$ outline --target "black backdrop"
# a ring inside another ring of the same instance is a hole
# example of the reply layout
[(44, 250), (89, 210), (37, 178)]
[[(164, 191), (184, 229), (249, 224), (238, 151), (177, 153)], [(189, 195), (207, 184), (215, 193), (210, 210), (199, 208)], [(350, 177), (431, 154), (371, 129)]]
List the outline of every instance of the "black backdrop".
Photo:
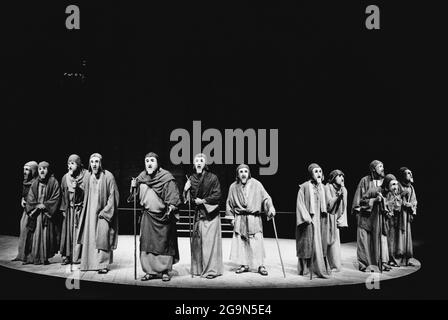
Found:
[[(277, 211), (294, 211), (298, 185), (307, 178), (307, 165), (312, 162), (318, 162), (327, 174), (337, 167), (345, 172), (350, 201), (361, 177), (367, 174), (370, 160), (382, 160), (388, 173), (395, 173), (403, 164), (413, 170), (419, 203), (419, 216), (415, 223), (415, 238), (434, 244), (445, 225), (432, 221), (440, 205), (434, 199), (435, 170), (442, 138), (435, 111), (437, 107), (422, 91), (428, 80), (427, 74), (433, 67), (427, 30), (409, 23), (430, 10), (404, 5), (398, 2), (381, 4), (381, 30), (368, 31), (364, 26), (366, 2), (335, 2), (279, 6), (252, 7), (246, 4), (235, 6), (193, 4), (158, 6), (124, 2), (120, 5), (96, 1), (60, 2), (56, 5), (38, 2), (10, 4), (3, 10), (8, 27), (4, 29), (3, 68), (4, 87), (1, 134), (2, 139), (4, 184), (1, 234), (17, 234), (20, 216), (19, 199), (23, 163), (32, 160), (48, 160), (52, 165), (58, 179), (65, 173), (67, 157), (72, 153), (80, 154), (86, 164), (90, 153), (99, 152), (104, 156), (104, 164), (117, 178), (121, 195), (121, 206), (125, 208), (129, 180), (143, 168), (143, 156), (151, 150), (160, 154), (164, 167), (174, 172), (181, 187), (186, 173), (190, 173), (190, 166), (172, 166), (169, 161), (170, 133), (175, 127), (192, 131), (192, 120), (202, 120), (202, 129), (274, 128), (279, 130), (279, 169), (275, 176), (258, 176), (258, 166), (253, 166), (253, 175), (261, 180), (273, 198)], [(81, 31), (65, 30), (65, 6), (76, 3), (81, 8)], [(235, 175), (235, 165), (215, 165), (211, 168), (218, 174), (225, 194)], [(294, 237), (293, 215), (279, 217), (280, 236)], [(350, 227), (343, 235), (343, 241), (353, 241), (355, 237), (354, 219), (350, 217)], [(87, 77), (84, 83), (63, 75), (82, 71)], [(131, 231), (130, 219), (123, 218), (121, 230)]]

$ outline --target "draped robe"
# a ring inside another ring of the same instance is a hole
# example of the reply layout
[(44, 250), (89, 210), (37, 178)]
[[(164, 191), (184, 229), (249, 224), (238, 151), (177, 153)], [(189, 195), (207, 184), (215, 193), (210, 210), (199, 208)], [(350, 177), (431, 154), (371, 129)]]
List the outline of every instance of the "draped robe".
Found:
[(387, 199), (379, 202), (375, 200), (380, 192), (384, 198), (388, 196), (382, 187), (371, 187), (364, 195), (361, 200), (360, 203), (363, 208), (368, 208), (370, 213), (369, 222), (371, 230), (370, 235), (369, 251), (370, 256), (368, 258), (370, 262), (370, 266), (379, 266), (380, 259), (383, 265), (389, 262), (388, 236), (390, 231), (390, 217), (386, 214), (390, 213)]
[(226, 216), (234, 218), (234, 229), (231, 247), (230, 259), (234, 262), (252, 268), (262, 266), (264, 263), (265, 252), (263, 242), (263, 229), (261, 215), (262, 212), (268, 212), (270, 208), (273, 208), (272, 199), (259, 181), (254, 178), (249, 178), (245, 185), (240, 182), (235, 182), (230, 186), (228, 196), (226, 203)]
[[(333, 184), (326, 184), (326, 194), (328, 217), (329, 222), (328, 225), (328, 239), (327, 258), (331, 268), (339, 270), (341, 269), (341, 260), (340, 233), (339, 228), (347, 227), (347, 191), (345, 187), (340, 187), (336, 186)], [(338, 197), (336, 193), (339, 188), (342, 188), (342, 197)]]
[[(29, 216), (27, 224), (30, 234), (25, 248), (26, 260), (27, 263), (41, 264), (48, 263), (48, 259), (52, 257), (58, 252), (59, 248), (57, 230), (54, 221), (58, 211), (60, 202), (60, 187), (58, 182), (52, 175), (46, 180), (41, 181), (38, 179), (34, 180), (28, 193), (26, 204), (26, 211)], [(38, 209), (37, 204), (43, 204), (46, 209)]]
[[(193, 275), (199, 275), (202, 277), (222, 275), (223, 271), (221, 226), (221, 218), (219, 212), (219, 202), (221, 197), (221, 193), (219, 181), (216, 175), (208, 171), (205, 171), (201, 174), (194, 173), (190, 178), (191, 184), (191, 202), (194, 208), (195, 212), (192, 241), (192, 260), (191, 264)], [(210, 213), (207, 209), (203, 204), (195, 206), (194, 199), (199, 198), (205, 200), (208, 205), (214, 206)]]
[[(357, 256), (359, 269), (364, 271), (367, 267), (378, 264), (376, 258), (379, 249), (376, 244), (380, 236), (378, 233), (378, 215), (372, 215), (372, 210), (374, 206), (374, 199), (376, 196), (376, 192), (380, 190), (379, 186), (381, 180), (374, 180), (372, 176), (370, 175), (362, 178), (357, 187), (352, 204), (352, 214), (356, 214), (357, 222)], [(372, 196), (372, 198), (366, 197), (369, 192)], [(387, 241), (387, 239), (381, 239), (382, 242)], [(387, 248), (387, 244), (382, 246)], [(378, 213), (378, 209), (374, 211)], [(373, 249), (377, 252), (372, 252)]]
[(25, 202), (25, 205), (22, 212), (22, 216), (20, 222), (20, 231), (18, 247), (18, 254), (14, 260), (22, 261), (26, 261), (26, 256), (25, 254), (27, 241), (31, 243), (28, 238), (31, 236), (28, 227), (27, 229), (28, 219), (28, 215), (26, 211), (26, 202), (28, 195), (28, 193), (32, 184), (36, 178), (32, 178), (31, 180), (23, 182), (22, 193), (22, 198)]
[(400, 215), (402, 211), (402, 199), (401, 194), (394, 195), (392, 192), (387, 192), (385, 202), (386, 209), (392, 216), (385, 217), (388, 225), (387, 228), (387, 238), (388, 248), (389, 262), (394, 262), (399, 266), (399, 260), (397, 256), (399, 242), (398, 238), (399, 234), (399, 227)]
[[(327, 277), (324, 273), (326, 269), (325, 262), (328, 234), (327, 225), (327, 221), (324, 222), (324, 226), (321, 225), (322, 221), (327, 220), (327, 204), (325, 198), (325, 190), (322, 184), (315, 184), (310, 181), (308, 181), (299, 186), (299, 188), (296, 205), (296, 245), (298, 261), (298, 273), (303, 276), (309, 272), (308, 267), (312, 267), (312, 272), (321, 277), (325, 278)], [(311, 221), (309, 224), (307, 221)]]
[(84, 198), (79, 223), (79, 230), (77, 238), (77, 243), (82, 245), (81, 263), (80, 270), (84, 271), (93, 270), (98, 270), (106, 268), (113, 262), (113, 250), (117, 249), (118, 235), (118, 215), (119, 193), (114, 176), (109, 171), (105, 170), (100, 172), (98, 179), (94, 174), (87, 172), (84, 177)]
[[(141, 172), (137, 178), (138, 191), (135, 195), (143, 209), (142, 213), (140, 231), (140, 259), (143, 271), (148, 274), (154, 275), (171, 271), (173, 265), (179, 261), (179, 254), (176, 224), (178, 217), (177, 209), (181, 202), (177, 185), (172, 174), (161, 168), (151, 176), (145, 171)], [(133, 193), (127, 200), (132, 201)]]
[[(63, 217), (61, 237), (60, 253), (63, 257), (67, 257), (76, 263), (79, 262), (82, 246), (76, 241), (79, 230), (79, 220), (83, 208), (84, 194), (84, 177), (87, 172), (84, 168), (79, 173), (77, 177), (73, 177), (68, 173), (64, 175), (61, 181), (61, 205), (60, 209), (63, 213)], [(76, 181), (76, 186), (74, 189), (71, 185), (72, 181)]]
[(401, 192), (403, 203), (401, 210), (398, 217), (397, 240), (396, 252), (395, 253), (398, 258), (402, 258), (401, 264), (406, 264), (409, 259), (413, 257), (413, 246), (412, 242), (411, 221), (410, 217), (417, 215), (417, 199), (415, 189), (411, 183), (407, 185), (403, 183), (399, 186), (401, 186)]

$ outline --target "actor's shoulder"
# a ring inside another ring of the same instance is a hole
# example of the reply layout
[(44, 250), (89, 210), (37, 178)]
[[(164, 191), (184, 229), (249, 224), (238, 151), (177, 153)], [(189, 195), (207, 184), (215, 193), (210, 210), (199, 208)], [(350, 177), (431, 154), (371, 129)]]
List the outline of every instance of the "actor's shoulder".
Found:
[(53, 182), (51, 183), (59, 184), (59, 182), (57, 178), (53, 175), (49, 178), (49, 181)]
[(365, 183), (365, 182), (369, 182), (371, 180), (371, 176), (369, 175), (364, 176), (363, 178), (361, 178), (360, 182)]
[(301, 189), (307, 186), (310, 182), (309, 180), (307, 181), (306, 181), (302, 183), (299, 185), (299, 189)]
[(237, 184), (237, 182), (235, 181), (229, 186), (229, 190), (235, 188)]
[(257, 185), (264, 188), (263, 184), (258, 180), (255, 178), (251, 177), (250, 180), (249, 180), (252, 185)]
[(211, 179), (215, 179), (218, 180), (218, 176), (214, 173), (213, 172), (207, 171), (207, 173)]
[(106, 178), (110, 179), (114, 179), (114, 175), (112, 174), (113, 173), (107, 170), (104, 170), (104, 174)]

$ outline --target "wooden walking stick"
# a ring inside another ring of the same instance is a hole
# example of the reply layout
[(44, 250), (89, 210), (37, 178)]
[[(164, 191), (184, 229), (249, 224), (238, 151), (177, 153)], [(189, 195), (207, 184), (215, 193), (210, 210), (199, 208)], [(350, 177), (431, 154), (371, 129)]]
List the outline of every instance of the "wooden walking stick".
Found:
[[(191, 213), (191, 189), (188, 189), (187, 193), (188, 205), (189, 224), (189, 228), (190, 246), (190, 253), (191, 265), (190, 270), (191, 278), (193, 278), (193, 269), (192, 271), (193, 263), (193, 250), (192, 243), (193, 245), (192, 236), (192, 232)], [(186, 174), (186, 176), (188, 182), (189, 178)]]
[(277, 232), (276, 228), (275, 219), (276, 218), (272, 217), (273, 226), (276, 240), (279, 256), (281, 262), (282, 270), (285, 279), (286, 277), (283, 261), (282, 258), (279, 244), (278, 239)]
[(75, 238), (75, 209), (73, 209), (72, 215), (72, 219), (74, 219), (70, 222), (72, 222), (71, 230), (72, 238), (71, 247), (70, 272), (73, 272), (73, 267), (74, 251), (75, 243), (76, 245)]
[(134, 178), (132, 178), (132, 187), (134, 188), (133, 193), (134, 191), (133, 198), (133, 209), (134, 217), (133, 215), (134, 223), (134, 279), (137, 280), (137, 240), (136, 236), (137, 228), (136, 207), (136, 192), (137, 194), (136, 186), (136, 182)]
[(380, 271), (381, 274), (383, 270), (382, 265), (382, 229), (383, 215), (384, 210), (385, 212), (385, 208), (384, 197), (383, 196), (380, 192), (378, 193), (381, 198), (380, 208), (379, 213), (379, 254), (379, 260), (378, 264)]
[(310, 263), (309, 269), (310, 275), (310, 280), (314, 279), (313, 278), (314, 262), (314, 230), (314, 226), (312, 222), (311, 221), (312, 229), (312, 249)]

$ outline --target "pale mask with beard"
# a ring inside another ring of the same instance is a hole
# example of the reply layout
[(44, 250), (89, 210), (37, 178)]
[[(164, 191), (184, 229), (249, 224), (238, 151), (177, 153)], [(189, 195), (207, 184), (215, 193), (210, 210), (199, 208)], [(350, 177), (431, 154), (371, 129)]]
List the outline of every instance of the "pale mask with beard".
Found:
[(397, 180), (391, 180), (388, 187), (390, 192), (391, 192), (396, 195), (397, 193), (398, 195), (399, 189), (399, 185)]
[(318, 167), (312, 170), (312, 179), (319, 184), (322, 183), (323, 174), (322, 173), (322, 169)]
[(156, 158), (154, 157), (148, 157), (146, 158), (145, 159), (145, 166), (146, 172), (150, 175), (151, 175), (156, 171), (158, 167), (158, 163)]
[(375, 168), (375, 175), (380, 178), (384, 178), (385, 174), (384, 176), (384, 165), (381, 163), (379, 163)]
[(72, 161), (71, 161), (69, 162), (68, 163), (68, 171), (71, 176), (74, 176), (78, 171), (78, 164), (76, 162)]
[(196, 157), (194, 160), (194, 164), (196, 172), (196, 173), (200, 174), (202, 173), (204, 168), (206, 164), (206, 161), (204, 157)]
[(24, 176), (24, 180), (27, 181), (31, 180), (31, 168), (28, 166), (24, 166), (23, 171)]
[(412, 171), (408, 169), (409, 170), (405, 170), (404, 174), (405, 178), (405, 181), (408, 182), (413, 183), (414, 181)]
[(344, 176), (342, 175), (338, 175), (335, 179), (335, 181), (334, 179), (336, 185), (340, 186), (344, 186)]
[(48, 173), (48, 168), (46, 167), (39, 167), (38, 170), (39, 176), (41, 179), (45, 179)]
[(248, 180), (249, 176), (249, 170), (246, 168), (242, 168), (238, 170), (238, 175), (240, 180), (242, 184), (246, 184)]
[(93, 173), (93, 174), (97, 175), (99, 173), (100, 169), (101, 162), (100, 158), (96, 157), (92, 157), (90, 160), (90, 166)]

